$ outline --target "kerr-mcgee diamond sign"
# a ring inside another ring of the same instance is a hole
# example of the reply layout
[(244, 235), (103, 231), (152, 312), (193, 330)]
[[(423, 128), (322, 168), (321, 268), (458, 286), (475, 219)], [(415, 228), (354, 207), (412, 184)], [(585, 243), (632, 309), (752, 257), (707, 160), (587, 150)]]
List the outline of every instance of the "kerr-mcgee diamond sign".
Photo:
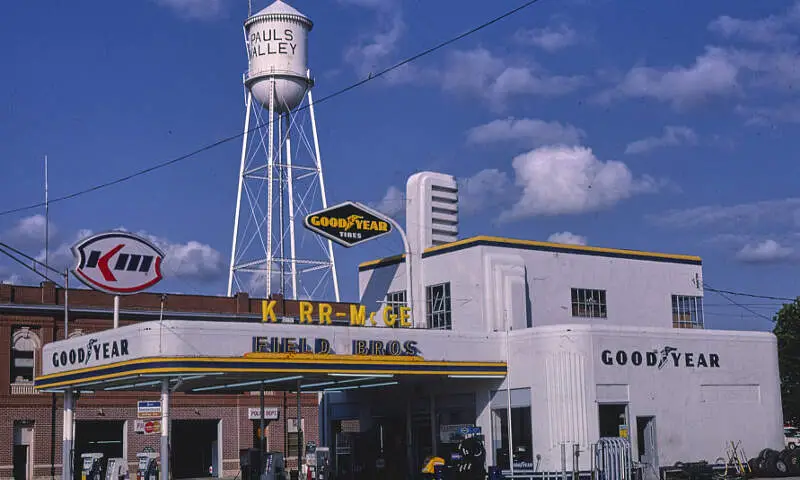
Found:
[(161, 265), (165, 256), (161, 250), (146, 239), (127, 232), (113, 231), (94, 235), (84, 239), (71, 248), (78, 264), (73, 270), (78, 279), (91, 288), (115, 295), (127, 295), (140, 292), (158, 283), (162, 278)]

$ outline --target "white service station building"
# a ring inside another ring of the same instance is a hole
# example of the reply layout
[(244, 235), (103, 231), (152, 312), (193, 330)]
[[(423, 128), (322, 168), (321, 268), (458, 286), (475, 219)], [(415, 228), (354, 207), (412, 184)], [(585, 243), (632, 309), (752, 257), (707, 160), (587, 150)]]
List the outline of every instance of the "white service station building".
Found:
[(176, 391), (248, 391), (261, 381), (269, 388), (323, 391), (324, 442), (334, 448), (336, 422), (358, 418), (362, 431), (379, 423), (387, 439), (403, 439), (407, 462), (417, 472), (425, 455), (446, 453), (453, 428), (470, 424), (479, 427), (486, 441), (486, 464), (509, 468), (509, 449), (513, 451), (515, 470), (562, 471), (562, 452), (566, 450), (571, 471), (573, 447), (581, 451), (580, 470), (590, 469), (590, 446), (603, 437), (629, 437), (634, 460), (649, 466), (648, 476), (657, 475), (657, 466), (723, 457), (731, 441), (738, 442), (750, 457), (764, 448), (782, 448), (783, 435), (776, 341), (771, 333), (711, 330), (704, 328), (702, 265), (699, 257), (487, 237), (457, 238), (457, 191), (453, 177), (425, 172), (412, 176), (407, 186), (410, 263), (402, 255), (359, 265), (360, 300), (368, 312), (380, 309), (396, 312), (410, 304), (412, 325), (351, 326), (282, 318), (262, 324), (163, 320), (99, 332), (90, 348), (83, 337), (45, 345), (43, 373), (36, 388), (52, 390), (85, 386)]

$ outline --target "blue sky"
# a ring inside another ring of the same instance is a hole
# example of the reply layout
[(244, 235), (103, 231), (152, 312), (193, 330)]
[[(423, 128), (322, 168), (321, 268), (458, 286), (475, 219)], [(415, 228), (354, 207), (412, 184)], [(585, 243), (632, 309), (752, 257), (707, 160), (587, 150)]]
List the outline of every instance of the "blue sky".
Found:
[[(316, 108), (329, 201), (359, 200), (397, 215), (407, 175), (423, 169), (455, 174), (462, 186), (462, 235), (484, 234), (699, 255), (704, 259), (705, 282), (716, 288), (785, 297), (800, 293), (800, 198), (797, 194), (800, 107), (795, 88), (800, 78), (800, 4), (785, 2), (624, 2), (572, 0), (544, 0), (507, 19)], [(108, 7), (106, 2), (21, 2), (0, 18), (0, 42), (5, 45), (5, 69), (0, 79), (0, 211), (43, 201), (43, 156), (49, 155), (51, 198), (118, 178), (242, 131), (244, 111), (241, 78), (247, 63), (241, 28), (248, 3), (219, 0), (141, 0)], [(153, 235), (168, 254), (166, 292), (225, 293), (241, 143), (233, 141), (151, 174), (51, 206), (51, 263), (72, 263), (67, 247), (83, 234), (120, 227)], [(512, 8), (517, 2), (361, 0), (296, 1), (291, 3), (314, 20), (309, 55), (317, 99)], [(43, 236), (42, 208), (0, 217), (0, 239), (34, 255), (42, 255)], [(344, 299), (356, 300), (357, 262), (399, 252), (402, 243), (395, 237), (336, 252)], [(770, 322), (707, 291), (706, 322), (711, 327), (770, 329)], [(0, 259), (0, 279), (27, 284), (36, 280), (7, 260)], [(759, 314), (770, 317), (777, 307), (774, 301), (734, 297)]]

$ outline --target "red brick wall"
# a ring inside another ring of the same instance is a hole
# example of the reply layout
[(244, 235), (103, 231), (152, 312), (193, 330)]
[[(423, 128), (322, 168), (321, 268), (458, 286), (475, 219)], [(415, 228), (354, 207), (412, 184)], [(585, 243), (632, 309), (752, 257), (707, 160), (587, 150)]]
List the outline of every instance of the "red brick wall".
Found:
[[(238, 472), (239, 449), (251, 448), (253, 439), (253, 421), (248, 419), (247, 409), (259, 406), (258, 396), (245, 395), (241, 396), (200, 397), (196, 400), (183, 398), (179, 403), (177, 394), (170, 411), (171, 420), (190, 420), (213, 419), (222, 421), (223, 473), (234, 475)], [(37, 395), (35, 406), (17, 402), (14, 406), (6, 404), (0, 412), (0, 479), (11, 479), (14, 421), (33, 420), (35, 437), (33, 449), (36, 477), (50, 477), (51, 414), (49, 394)], [(90, 420), (127, 420), (128, 461), (131, 468), (135, 468), (136, 454), (146, 446), (152, 447), (156, 452), (160, 452), (160, 435), (146, 435), (134, 433), (134, 421), (136, 417), (135, 401), (140, 397), (128, 394), (119, 394), (122, 399), (105, 396), (84, 395), (78, 400), (75, 412), (75, 421)], [(284, 452), (289, 459), (288, 464), (296, 468), (296, 445), (290, 445), (288, 455), (284, 450), (285, 439), (282, 401), (283, 395), (266, 395), (265, 406), (279, 408), (279, 419), (268, 422), (267, 435), (269, 450)], [(319, 432), (317, 398), (315, 394), (302, 394), (301, 409), (305, 425), (304, 440), (319, 443)], [(55, 455), (56, 475), (60, 475), (63, 410), (62, 398), (57, 395), (56, 428), (55, 434), (56, 444)], [(290, 393), (287, 398), (286, 418), (296, 418), (296, 397)], [(142, 395), (141, 399), (149, 399)]]

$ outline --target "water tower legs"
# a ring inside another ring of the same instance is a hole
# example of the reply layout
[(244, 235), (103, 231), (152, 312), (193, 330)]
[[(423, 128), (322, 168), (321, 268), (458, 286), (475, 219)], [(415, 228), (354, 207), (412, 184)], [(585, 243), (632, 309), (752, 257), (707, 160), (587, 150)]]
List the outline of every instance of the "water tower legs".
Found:
[[(332, 242), (296, 225), (309, 213), (328, 206), (312, 95), (309, 88), (300, 106), (283, 114), (275, 106), (274, 84), (268, 109), (254, 101), (252, 94), (247, 90), (245, 123), (240, 164), (228, 285), (228, 296), (243, 291), (259, 296), (280, 293), (287, 298), (311, 298), (319, 300), (341, 301)], [(310, 130), (312, 139), (306, 135)]]

